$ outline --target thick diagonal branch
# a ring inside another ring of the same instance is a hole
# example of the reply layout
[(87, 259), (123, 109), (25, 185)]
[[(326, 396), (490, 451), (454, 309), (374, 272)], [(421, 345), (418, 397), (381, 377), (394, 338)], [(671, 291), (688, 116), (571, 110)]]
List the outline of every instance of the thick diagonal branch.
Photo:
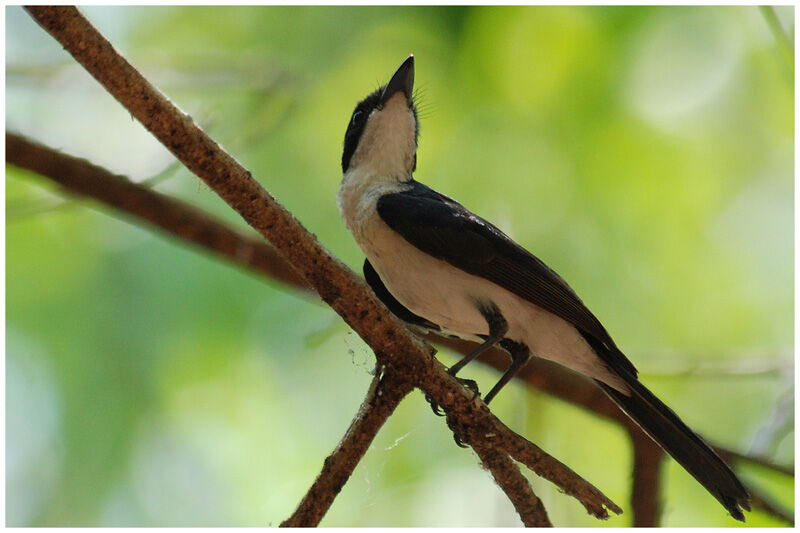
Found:
[(221, 197), (255, 229), (266, 238), (305, 280), (368, 344), (401, 372), (412, 376), (430, 360), (430, 350), (395, 320), (366, 288), (365, 283), (333, 256), (233, 158), (162, 94), (158, 91), (112, 47), (110, 43), (73, 7), (49, 7), (37, 6), (27, 8), (35, 20), (52, 35), (138, 120), (184, 164)]

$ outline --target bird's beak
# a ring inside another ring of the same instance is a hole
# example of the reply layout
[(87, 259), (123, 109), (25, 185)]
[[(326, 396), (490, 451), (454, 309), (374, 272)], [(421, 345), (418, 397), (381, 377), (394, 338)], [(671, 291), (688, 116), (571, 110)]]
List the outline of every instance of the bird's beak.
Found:
[(400, 66), (384, 89), (380, 99), (380, 106), (384, 105), (395, 94), (399, 91), (403, 91), (408, 101), (410, 101), (413, 88), (414, 78), (414, 57), (412, 53)]

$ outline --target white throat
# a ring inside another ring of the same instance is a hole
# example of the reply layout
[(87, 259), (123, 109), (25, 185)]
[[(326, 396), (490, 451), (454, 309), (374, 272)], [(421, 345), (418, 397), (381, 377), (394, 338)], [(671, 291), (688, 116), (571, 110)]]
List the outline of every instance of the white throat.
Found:
[(407, 188), (404, 184), (411, 180), (416, 150), (416, 125), (413, 111), (409, 109), (406, 97), (402, 92), (398, 92), (381, 108), (374, 109), (368, 118), (357, 148), (343, 177), (338, 194), (337, 201), (341, 213), (348, 227), (359, 241), (360, 227), (374, 214), (375, 204), (380, 196)]
[(407, 182), (412, 173), (416, 148), (416, 126), (413, 111), (409, 109), (406, 97), (402, 92), (398, 92), (381, 108), (374, 109), (368, 118), (357, 147), (350, 161), (349, 170), (358, 168), (375, 176), (388, 176)]

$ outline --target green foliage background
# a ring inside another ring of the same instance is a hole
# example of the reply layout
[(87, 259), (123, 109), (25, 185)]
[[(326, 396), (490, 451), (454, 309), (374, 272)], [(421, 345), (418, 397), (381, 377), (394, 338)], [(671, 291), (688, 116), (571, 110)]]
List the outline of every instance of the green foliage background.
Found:
[[(363, 257), (340, 220), (335, 201), (344, 128), (355, 103), (389, 77), (409, 52), (416, 55), (422, 135), (416, 177), (495, 222), (568, 279), (641, 371), (643, 380), (704, 436), (736, 450), (760, 450), (780, 463), (793, 463), (793, 424), (768, 431), (793, 402), (793, 240), (794, 72), (757, 7), (480, 8), (396, 7), (86, 8), (82, 10), (130, 61), (234, 155), (330, 249), (359, 272)], [(112, 216), (91, 202), (59, 200), (45, 179), (6, 167), (6, 519), (8, 525), (276, 525), (290, 514), (346, 428), (367, 389), (374, 360), (370, 351), (327, 307)], [(15, 130), (139, 180), (167, 171), (157, 187), (244, 227), (235, 214), (185, 170), (17, 6), (6, 8), (6, 125)], [(520, 524), (512, 508), (470, 452), (456, 448), (445, 426), (416, 391), (390, 420), (323, 522), (327, 526), (506, 526)], [(492, 407), (503, 420), (559, 458), (628, 509), (631, 456), (622, 430), (551, 398), (515, 384)], [(666, 464), (665, 526), (733, 526), (723, 509), (674, 462)], [(601, 524), (549, 484), (534, 477), (533, 483), (557, 526), (629, 526), (630, 512)], [(758, 481), (791, 509), (793, 480), (743, 468), (743, 478)], [(489, 388), (497, 375), (477, 364), (465, 373)], [(786, 6), (777, 12), (793, 40), (794, 9)], [(780, 524), (755, 511), (746, 523), (755, 527)]]

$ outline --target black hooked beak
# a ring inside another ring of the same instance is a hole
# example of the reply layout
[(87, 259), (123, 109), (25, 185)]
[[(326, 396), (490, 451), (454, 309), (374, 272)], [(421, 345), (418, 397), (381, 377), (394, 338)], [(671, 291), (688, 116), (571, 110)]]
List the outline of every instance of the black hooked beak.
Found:
[(379, 105), (383, 106), (395, 94), (402, 90), (410, 103), (413, 88), (414, 76), (414, 57), (412, 53), (400, 66), (382, 92)]

